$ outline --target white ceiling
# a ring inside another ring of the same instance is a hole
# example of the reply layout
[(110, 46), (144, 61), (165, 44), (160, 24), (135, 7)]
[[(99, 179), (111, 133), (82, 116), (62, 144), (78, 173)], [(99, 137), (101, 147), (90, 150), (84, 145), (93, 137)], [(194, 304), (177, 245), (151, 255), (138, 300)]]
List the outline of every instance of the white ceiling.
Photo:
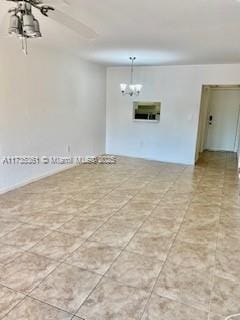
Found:
[[(73, 17), (87, 24), (99, 34), (98, 40), (86, 41), (73, 32), (47, 18), (39, 16), (43, 35), (43, 39), (35, 41), (32, 45), (52, 45), (65, 50), (70, 50), (89, 60), (108, 65), (124, 65), (128, 63), (129, 56), (136, 55), (138, 65), (200, 64), (211, 63), (233, 63), (240, 62), (240, 2), (236, 0), (116, 0), (66, 0), (71, 4), (67, 7), (62, 0), (46, 0), (46, 4), (54, 2), (58, 10), (63, 10)], [(1, 0), (0, 9), (0, 16), (2, 20), (1, 29), (7, 28), (4, 17), (5, 10), (12, 5)]]

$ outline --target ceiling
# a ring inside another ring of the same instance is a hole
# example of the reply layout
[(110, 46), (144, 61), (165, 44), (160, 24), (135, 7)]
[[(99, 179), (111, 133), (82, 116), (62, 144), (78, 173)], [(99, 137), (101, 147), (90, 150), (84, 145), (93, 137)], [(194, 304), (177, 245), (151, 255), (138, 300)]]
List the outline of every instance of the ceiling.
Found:
[[(236, 0), (122, 0), (67, 0), (69, 5), (64, 4), (63, 0), (46, 0), (46, 3), (54, 3), (59, 10), (65, 11), (70, 15), (91, 27), (98, 33), (99, 37), (93, 41), (86, 41), (72, 31), (43, 16), (39, 16), (43, 38), (32, 42), (32, 46), (54, 46), (63, 50), (69, 50), (88, 60), (107, 65), (127, 65), (129, 56), (133, 55), (137, 57), (137, 64), (144, 65), (200, 64), (219, 63), (233, 63), (240, 62), (240, 2)], [(11, 3), (1, 0), (0, 8), (1, 30), (1, 36), (7, 29), (5, 14), (7, 8), (11, 7)], [(16, 41), (16, 38), (5, 41)]]

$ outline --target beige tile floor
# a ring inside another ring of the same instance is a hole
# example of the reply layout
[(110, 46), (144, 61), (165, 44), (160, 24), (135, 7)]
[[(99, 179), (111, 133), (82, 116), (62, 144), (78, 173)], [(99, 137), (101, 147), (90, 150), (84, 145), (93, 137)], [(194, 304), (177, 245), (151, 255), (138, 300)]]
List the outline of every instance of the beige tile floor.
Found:
[(229, 153), (209, 153), (205, 152), (196, 167), (125, 158), (119, 158), (116, 165), (82, 165), (1, 196), (0, 201), (0, 319), (13, 320), (175, 320), (223, 320), (228, 315), (240, 313), (240, 208), (239, 183), (237, 173), (236, 155)]

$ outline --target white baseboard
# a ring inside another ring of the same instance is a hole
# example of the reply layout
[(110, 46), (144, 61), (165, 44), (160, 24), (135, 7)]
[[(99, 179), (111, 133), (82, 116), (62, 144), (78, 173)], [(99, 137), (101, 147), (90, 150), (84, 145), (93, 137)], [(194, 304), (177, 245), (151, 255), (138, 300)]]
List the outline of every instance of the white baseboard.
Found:
[(70, 164), (72, 165), (68, 165), (58, 168), (57, 169), (48, 171), (45, 173), (29, 179), (6, 188), (0, 189), (0, 195), (1, 195), (18, 188), (23, 187), (29, 184), (40, 180), (56, 174), (61, 172), (72, 168), (78, 166), (75, 164)]
[(166, 160), (161, 159), (152, 157), (138, 156), (122, 154), (110, 153), (107, 152), (107, 154), (110, 154), (115, 156), (131, 158), (136, 159), (146, 160), (159, 162), (164, 163), (174, 164), (178, 165), (193, 166), (196, 164), (193, 162), (184, 162), (186, 163), (181, 162)]

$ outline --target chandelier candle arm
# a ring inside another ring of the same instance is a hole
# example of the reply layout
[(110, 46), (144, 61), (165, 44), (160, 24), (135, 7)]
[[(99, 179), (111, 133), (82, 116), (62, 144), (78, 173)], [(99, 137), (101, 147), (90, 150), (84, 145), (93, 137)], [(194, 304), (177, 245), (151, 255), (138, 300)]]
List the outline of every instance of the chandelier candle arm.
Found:
[(127, 95), (132, 96), (137, 96), (140, 94), (143, 87), (141, 84), (134, 84), (134, 63), (136, 59), (136, 57), (130, 57), (131, 65), (131, 69), (130, 84), (121, 83), (120, 86), (121, 92), (123, 96)]

